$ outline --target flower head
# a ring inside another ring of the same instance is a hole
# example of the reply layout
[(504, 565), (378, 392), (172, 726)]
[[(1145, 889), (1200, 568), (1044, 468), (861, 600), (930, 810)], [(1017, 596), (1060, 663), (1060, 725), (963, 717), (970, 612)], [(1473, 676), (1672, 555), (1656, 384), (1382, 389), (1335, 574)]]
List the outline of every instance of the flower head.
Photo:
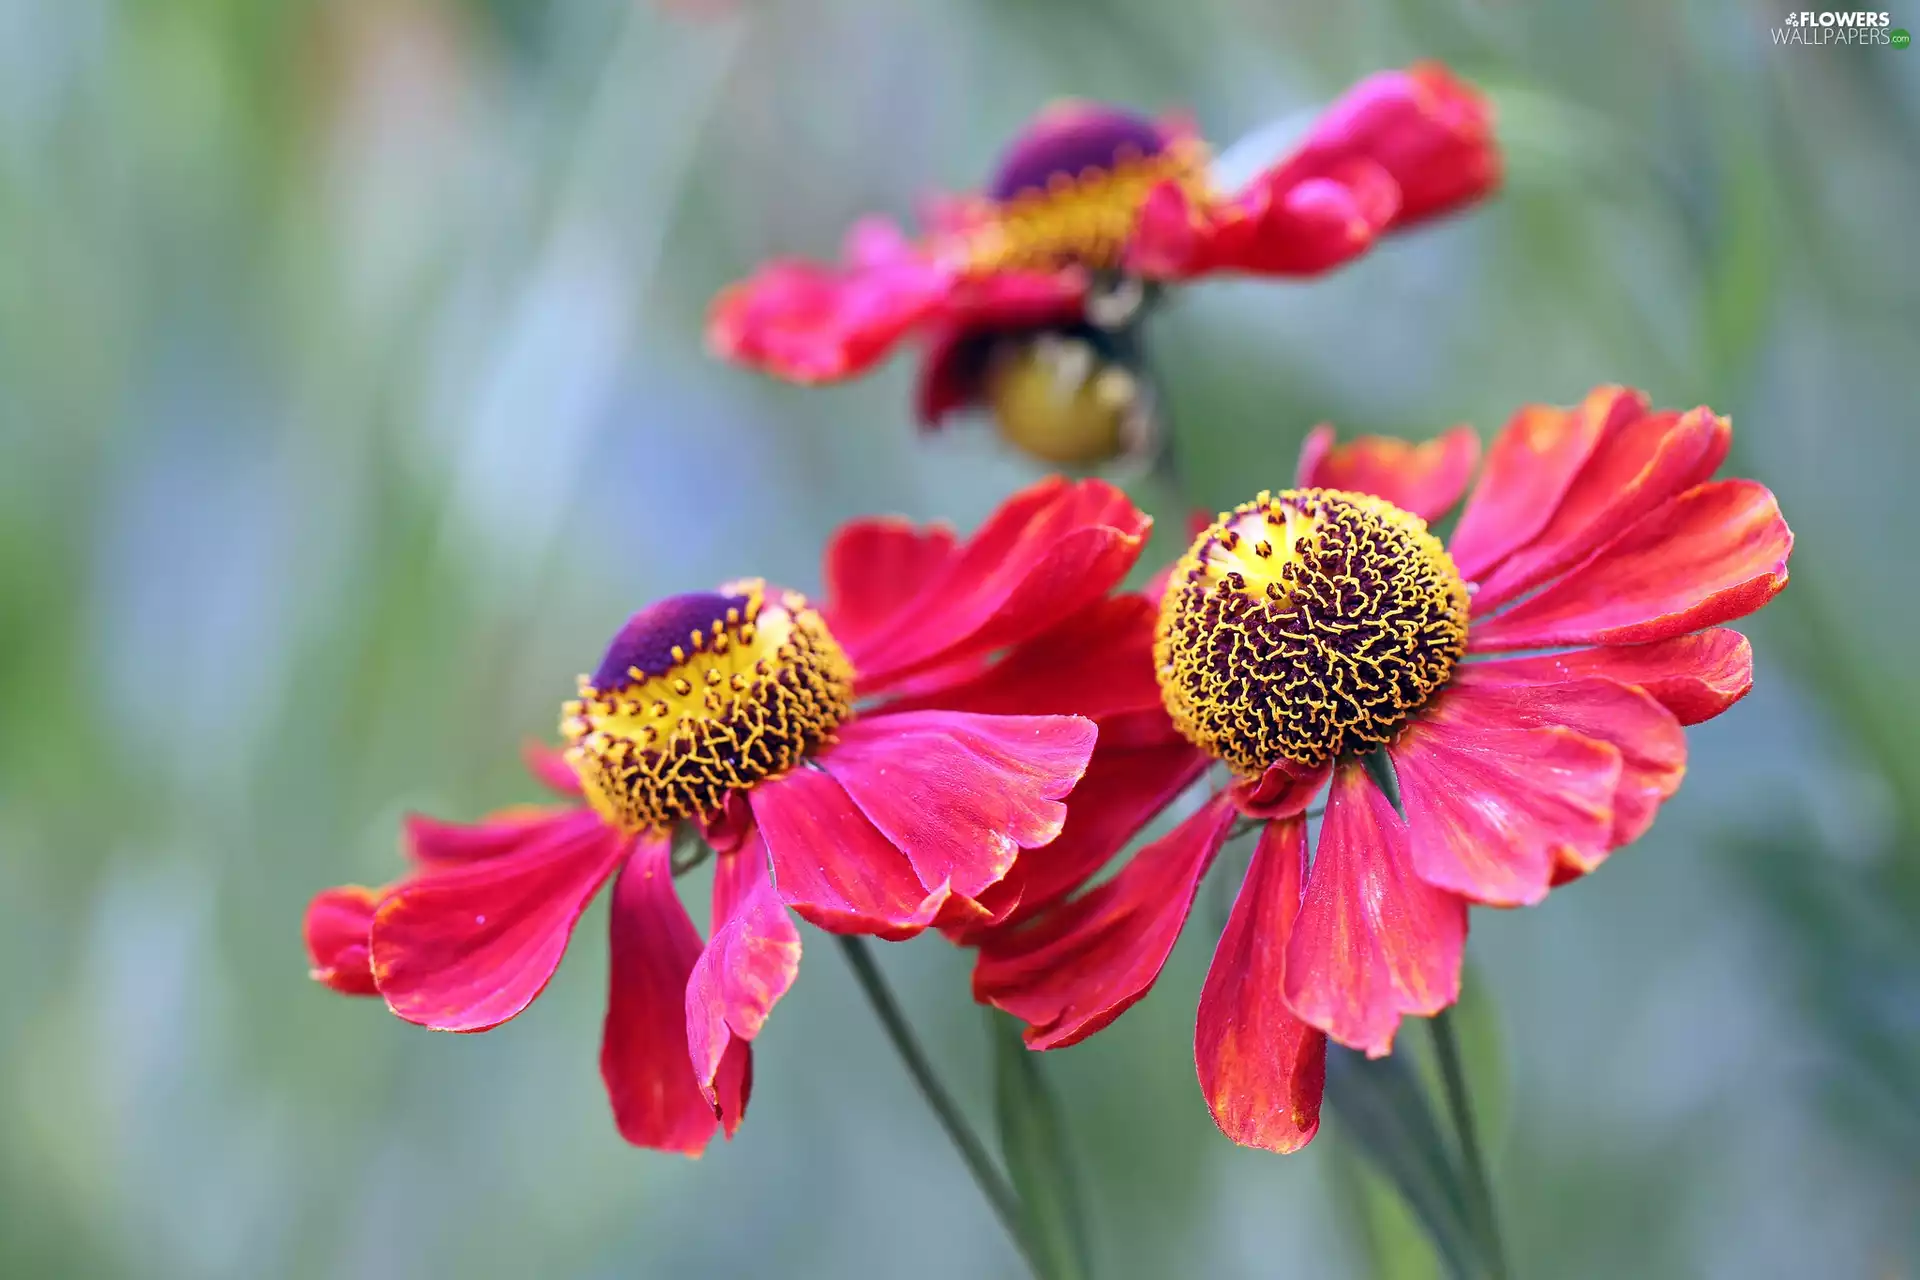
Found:
[[(305, 927), (314, 978), (343, 993), (379, 995), (399, 1017), (437, 1030), (484, 1031), (519, 1014), (553, 976), (581, 911), (610, 878), (612, 969), (601, 1065), (620, 1130), (632, 1143), (698, 1154), (718, 1127), (731, 1137), (744, 1112), (751, 1079), (749, 1043), (797, 973), (801, 939), (787, 909), (826, 929), (902, 939), (929, 927), (978, 928), (1012, 913), (1020, 893), (1007, 883), (1022, 851), (1052, 842), (1066, 821), (1062, 799), (1087, 768), (1096, 728), (1087, 717), (1047, 712), (1030, 693), (1053, 670), (1046, 654), (1083, 647), (1095, 713), (1120, 696), (1140, 703), (1139, 680), (1117, 679), (1093, 628), (1140, 549), (1149, 522), (1109, 485), (1047, 481), (1009, 499), (970, 540), (890, 519), (851, 523), (828, 548), (822, 604), (753, 579), (657, 602), (629, 618), (560, 716), (564, 750), (531, 752), (530, 765), (567, 803), (505, 810), (471, 826), (415, 817), (405, 827), (411, 871), (386, 889), (327, 889), (310, 904)], [(715, 853), (711, 935), (704, 943), (676, 888), (675, 833), (698, 832)]]
[(778, 260), (716, 298), (709, 324), (709, 343), (722, 355), (798, 383), (830, 381), (863, 374), (912, 335), (927, 343), (917, 402), (923, 424), (934, 426), (955, 409), (985, 401), (1007, 439), (1045, 460), (1078, 465), (1141, 449), (1152, 439), (1151, 393), (1138, 375), (1137, 324), (1165, 286), (1219, 271), (1299, 278), (1318, 274), (1361, 255), (1382, 235), (1458, 209), (1488, 194), (1500, 179), (1485, 103), (1435, 63), (1369, 77), (1332, 106), (1292, 152), (1233, 189), (1219, 189), (1207, 146), (1182, 123), (1154, 121), (1117, 107), (1075, 102), (1049, 108), (1016, 139), (979, 193), (938, 201), (918, 239), (877, 218), (855, 226), (840, 265)]
[(580, 776), (590, 804), (612, 825), (638, 833), (721, 811), (728, 797), (790, 770), (830, 740), (852, 711), (854, 670), (818, 612), (797, 592), (785, 591), (770, 600), (764, 582), (731, 583), (719, 592), (673, 596), (635, 614), (616, 636), (595, 674), (580, 681), (578, 697), (563, 708), (561, 732), (568, 741), (567, 760)]
[(1262, 495), (1221, 517), (1199, 537), (1177, 567), (1165, 593), (1156, 632), (1155, 661), (1168, 711), (1185, 738), (1250, 778), (1283, 759), (1308, 767), (1389, 738), (1402, 719), (1444, 685), (1463, 651), (1468, 627), (1468, 591), (1442, 546), (1419, 518), (1371, 495), (1328, 489), (1301, 489)]
[[(1770, 492), (1749, 480), (1711, 478), (1728, 451), (1730, 424), (1707, 409), (1653, 412), (1636, 392), (1602, 387), (1574, 409), (1524, 408), (1497, 438), (1446, 545), (1428, 529), (1465, 491), (1480, 449), (1465, 428), (1419, 446), (1371, 437), (1338, 446), (1326, 427), (1309, 437), (1296, 488), (1262, 496), (1208, 524), (1166, 580), (1151, 640), (1129, 645), (1160, 686), (1165, 716), (1101, 746), (1070, 803), (1073, 817), (1045, 860), (1080, 873), (995, 923), (974, 927), (976, 995), (1025, 1018), (1035, 1048), (1071, 1044), (1107, 1024), (1149, 990), (1185, 922), (1201, 879), (1238, 824), (1261, 832), (1201, 995), (1194, 1047), (1202, 1087), (1220, 1127), (1237, 1141), (1284, 1151), (1303, 1145), (1316, 1131), (1326, 1036), (1374, 1055), (1388, 1053), (1402, 1016), (1434, 1014), (1456, 999), (1469, 904), (1516, 906), (1536, 902), (1644, 833), (1685, 772), (1685, 726), (1717, 715), (1746, 693), (1753, 677), (1747, 640), (1721, 625), (1761, 607), (1786, 585), (1791, 535)], [(1134, 854), (1111, 880), (1084, 886), (1136, 832), (1217, 762), (1226, 778), (1184, 821)], [(1325, 789), (1316, 853), (1308, 863), (1308, 806)]]

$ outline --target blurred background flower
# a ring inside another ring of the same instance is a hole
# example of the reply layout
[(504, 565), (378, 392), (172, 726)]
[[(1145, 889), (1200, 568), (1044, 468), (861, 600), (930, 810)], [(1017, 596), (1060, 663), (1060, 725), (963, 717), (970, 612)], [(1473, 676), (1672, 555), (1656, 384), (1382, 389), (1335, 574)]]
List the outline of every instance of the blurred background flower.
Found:
[[(984, 405), (1002, 436), (1043, 462), (1072, 465), (1154, 457), (1160, 434), (1143, 329), (1167, 286), (1223, 272), (1282, 279), (1318, 276), (1366, 252), (1380, 236), (1462, 209), (1496, 187), (1500, 163), (1484, 101), (1435, 62), (1367, 77), (1309, 124), (1303, 137), (1254, 164), (1216, 169), (1207, 144), (1182, 120), (1156, 121), (1114, 105), (1068, 100), (1048, 105), (1007, 144), (990, 179), (973, 193), (923, 197), (925, 228), (913, 239), (883, 217), (865, 217), (849, 231), (839, 264), (779, 257), (717, 295), (709, 320), (709, 344), (718, 355), (799, 383), (831, 382), (866, 373), (909, 338), (924, 338), (914, 409), (926, 429), (970, 405)], [(1233, 152), (1270, 140), (1263, 130)]]
[[(626, 0), (0, 0), (0, 966), (0, 1272), (214, 1277), (467, 1274), (878, 1275), (1014, 1276), (1019, 1268), (836, 963), (811, 965), (759, 1042), (784, 1065), (755, 1091), (754, 1125), (695, 1165), (621, 1143), (576, 1033), (605, 998), (604, 956), (580, 948), (536, 1007), (496, 1034), (459, 1042), (377, 1018), (307, 981), (296, 922), (316, 886), (386, 874), (403, 810), (467, 817), (536, 795), (502, 742), (549, 730), (553, 704), (639, 602), (753, 571), (813, 591), (823, 539), (846, 516), (889, 508), (970, 528), (1034, 470), (985, 431), (908, 432), (909, 368), (830, 390), (785, 387), (708, 361), (700, 345), (706, 300), (770, 255), (832, 243), (860, 212), (906, 217), (922, 185), (964, 187), (1038, 107), (1066, 95), (1191, 113), (1217, 139), (1311, 112), (1367, 72), (1436, 56), (1490, 92), (1509, 158), (1500, 197), (1312, 284), (1209, 286), (1155, 318), (1175, 458), (1193, 499), (1218, 509), (1286, 476), (1311, 424), (1422, 437), (1616, 380), (1733, 415), (1737, 473), (1771, 485), (1798, 533), (1793, 589), (1755, 621), (1756, 694), (1690, 737), (1692, 778), (1646, 839), (1538, 910), (1478, 917), (1468, 952), (1491, 997), (1469, 1042), (1518, 1271), (1554, 1275), (1903, 1275), (1920, 1255), (1920, 762), (1910, 549), (1920, 537), (1910, 363), (1920, 344), (1920, 266), (1905, 246), (1920, 209), (1920, 63), (1890, 48), (1776, 47), (1761, 3), (1287, 5), (997, 0), (756, 0), (684, 13)], [(1432, 1274), (1405, 1215), (1346, 1160), (1337, 1128), (1285, 1161), (1225, 1143), (1192, 1086), (1191, 1016), (1212, 939), (1195, 929), (1143, 1004), (1092, 1043), (1046, 1058), (1086, 1169), (1103, 1275)], [(929, 938), (883, 953), (967, 1105), (984, 1115), (988, 1051), (959, 950)], [(1163, 562), (1183, 539), (1185, 498), (1152, 491)]]

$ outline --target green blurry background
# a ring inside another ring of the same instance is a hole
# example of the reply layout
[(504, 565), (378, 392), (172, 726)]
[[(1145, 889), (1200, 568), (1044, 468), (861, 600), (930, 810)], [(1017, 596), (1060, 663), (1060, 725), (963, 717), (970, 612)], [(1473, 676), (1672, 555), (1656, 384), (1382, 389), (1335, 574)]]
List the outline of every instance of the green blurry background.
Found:
[[(811, 932), (802, 978), (761, 1037), (751, 1122), (697, 1163), (624, 1147), (596, 1078), (605, 915), (594, 911), (550, 992), (524, 1017), (485, 1037), (434, 1036), (308, 983), (298, 920), (314, 889), (396, 871), (396, 819), (411, 807), (460, 818), (533, 794), (516, 761), (623, 616), (648, 598), (751, 572), (814, 588), (819, 544), (840, 519), (883, 509), (971, 524), (1034, 470), (978, 428), (918, 440), (908, 428), (909, 361), (842, 389), (789, 389), (709, 361), (698, 336), (711, 291), (773, 252), (829, 253), (849, 218), (973, 181), (1034, 108), (1068, 93), (1192, 111), (1216, 140), (1309, 110), (1367, 71), (1438, 55), (1493, 93), (1511, 177), (1495, 203), (1309, 286), (1213, 285), (1186, 294), (1154, 324), (1184, 471), (1209, 505), (1288, 478), (1298, 438), (1317, 420), (1420, 436), (1617, 380), (1734, 414), (1738, 469), (1772, 484), (1799, 536), (1792, 589), (1756, 623), (1757, 692), (1693, 737), (1691, 778), (1647, 840), (1537, 910), (1475, 916), (1477, 1078), (1512, 1246), (1525, 1276), (1910, 1276), (1920, 1267), (1920, 591), (1914, 365), (1920, 354), (1920, 52), (1773, 45), (1785, 8), (1724, 2), (1252, 4), (1252, 0), (682, 0), (0, 0), (0, 1274), (184, 1276), (1014, 1276), (1019, 1266), (875, 1030), (836, 951)], [(1332, 1128), (1292, 1159), (1234, 1149), (1212, 1128), (1192, 1076), (1191, 1018), (1213, 931), (1203, 912), (1150, 999), (1094, 1041), (1047, 1058), (1087, 1170), (1101, 1270), (1123, 1277), (1432, 1275), (1419, 1241)], [(984, 1117), (989, 1050), (959, 954), (931, 938), (881, 953), (967, 1104)]]

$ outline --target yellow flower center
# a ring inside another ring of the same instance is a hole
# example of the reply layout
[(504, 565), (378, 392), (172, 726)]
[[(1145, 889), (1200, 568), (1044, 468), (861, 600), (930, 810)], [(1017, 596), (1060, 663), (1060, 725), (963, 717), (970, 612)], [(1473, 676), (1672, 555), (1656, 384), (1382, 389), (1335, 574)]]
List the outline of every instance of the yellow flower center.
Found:
[(581, 779), (587, 800), (607, 821), (629, 832), (663, 831), (682, 819), (717, 813), (729, 792), (743, 791), (789, 770), (830, 738), (851, 711), (854, 670), (820, 617), (797, 592), (770, 592), (760, 580), (748, 580), (712, 593), (671, 597), (635, 615), (617, 636), (595, 674), (580, 679), (579, 696), (562, 707), (561, 733), (567, 740), (566, 757)]
[(1144, 450), (1151, 443), (1153, 428), (1150, 403), (1137, 378), (1119, 364), (1104, 360), (1090, 344), (1066, 335), (1048, 333), (1005, 343), (994, 352), (986, 372), (985, 395), (1002, 438), (1043, 461), (1066, 466), (1085, 466)]
[(1165, 706), (1182, 734), (1244, 777), (1256, 777), (1283, 758), (1311, 767), (1345, 752), (1388, 741), (1401, 722), (1443, 686), (1464, 650), (1469, 616), (1468, 591), (1451, 559), (1421, 519), (1377, 497), (1336, 490), (1306, 489), (1267, 493), (1223, 515), (1198, 538), (1173, 571), (1155, 630), (1155, 663)]
[(1126, 245), (1147, 195), (1163, 181), (1174, 180), (1196, 198), (1206, 189), (1207, 148), (1198, 139), (1182, 138), (1149, 155), (1134, 146), (1121, 146), (1108, 162), (1088, 165), (1077, 172), (1054, 171), (1041, 186), (1031, 186), (987, 206), (988, 217), (966, 233), (963, 250), (967, 269), (982, 274), (1021, 270), (1049, 270), (1076, 265), (1095, 271), (1117, 270), (1123, 263)]

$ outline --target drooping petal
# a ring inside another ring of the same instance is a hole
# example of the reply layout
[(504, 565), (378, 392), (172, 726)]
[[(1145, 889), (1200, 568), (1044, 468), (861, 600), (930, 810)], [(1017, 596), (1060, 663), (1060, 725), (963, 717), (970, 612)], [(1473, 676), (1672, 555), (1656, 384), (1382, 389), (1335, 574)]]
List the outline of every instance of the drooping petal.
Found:
[(1500, 181), (1501, 156), (1492, 134), (1491, 110), (1483, 97), (1437, 62), (1417, 63), (1403, 71), (1378, 73), (1365, 79), (1341, 97), (1317, 123), (1304, 145), (1279, 168), (1292, 174), (1330, 172), (1351, 158), (1364, 158), (1388, 171), (1400, 193), (1394, 229), (1451, 212), (1490, 193)]
[(1235, 815), (1231, 806), (1218, 797), (1167, 835), (1139, 850), (1116, 877), (1061, 905), (1025, 929), (995, 932), (981, 947), (973, 978), (975, 998), (1008, 1011), (1028, 1023), (1024, 1039), (1036, 1050), (1072, 1045), (1110, 1023), (1150, 990), (1179, 936), (1201, 878), (1224, 842)]
[(1403, 228), (1451, 211), (1486, 195), (1498, 183), (1500, 163), (1484, 101), (1436, 64), (1422, 64), (1402, 72), (1382, 73), (1362, 81), (1330, 107), (1298, 150), (1226, 199), (1198, 205), (1171, 183), (1151, 193), (1129, 248), (1129, 268), (1147, 275), (1175, 279), (1223, 269), (1287, 275), (1313, 274), (1362, 253), (1383, 230)]
[(1475, 683), (1559, 684), (1588, 677), (1599, 677), (1644, 689), (1684, 725), (1693, 725), (1717, 716), (1749, 693), (1753, 680), (1752, 647), (1742, 634), (1725, 628), (1714, 628), (1650, 644), (1590, 648), (1543, 655), (1471, 663), (1471, 674)]
[(835, 266), (790, 259), (768, 263), (748, 279), (729, 286), (716, 297), (708, 317), (707, 343), (717, 355), (796, 382), (815, 383), (854, 377), (880, 362), (901, 339), (939, 312), (960, 279), (955, 267), (918, 252), (894, 229), (869, 220), (851, 230), (845, 262)]
[(943, 325), (930, 337), (916, 382), (916, 417), (923, 427), (937, 428), (949, 414), (980, 401), (994, 347), (1002, 341), (1065, 328), (1084, 321), (1086, 283), (1078, 272), (1018, 272), (971, 279), (956, 292), (945, 311)]
[[(1484, 723), (1504, 723), (1523, 728), (1563, 728), (1587, 738), (1612, 744), (1620, 754), (1622, 768), (1613, 799), (1611, 848), (1636, 840), (1652, 823), (1660, 804), (1676, 792), (1685, 774), (1686, 738), (1677, 718), (1643, 690), (1602, 679), (1580, 679), (1558, 684), (1517, 686), (1479, 672), (1480, 664), (1466, 664), (1457, 670), (1447, 697), (1460, 705), (1473, 704), (1471, 714)], [(1590, 872), (1600, 859), (1567, 858), (1565, 865)]]
[(1054, 477), (1019, 492), (1001, 506), (891, 622), (846, 648), (860, 675), (862, 693), (879, 693), (910, 675), (1010, 646), (1038, 635), (1107, 594), (1132, 567), (1152, 522), (1117, 489), (1096, 479), (1070, 482)]
[(546, 829), (558, 818), (581, 811), (525, 805), (500, 810), (475, 823), (450, 822), (418, 814), (405, 814), (402, 823), (402, 843), (411, 861), (424, 866), (460, 866), (497, 858), (524, 849), (530, 835)]
[(1612, 845), (1613, 800), (1622, 776), (1622, 756), (1616, 747), (1560, 727), (1517, 727), (1495, 707), (1466, 693), (1447, 692), (1427, 707), (1390, 747), (1406, 814), (1413, 867), (1425, 882), (1492, 906), (1531, 904), (1546, 897), (1559, 864), (1596, 864)]
[(1221, 271), (1304, 278), (1328, 271), (1365, 253), (1399, 213), (1399, 192), (1387, 171), (1371, 161), (1355, 158), (1326, 173), (1304, 175), (1274, 174), (1227, 200), (1200, 202), (1173, 181), (1159, 184), (1143, 202), (1127, 251), (1127, 270), (1146, 278), (1176, 281)]
[(1470, 583), (1480, 580), (1504, 557), (1526, 545), (1546, 527), (1570, 487), (1604, 437), (1647, 413), (1647, 403), (1640, 394), (1621, 387), (1597, 387), (1575, 409), (1530, 404), (1517, 412), (1491, 445), (1482, 474), (1469, 497), (1447, 548), (1461, 575)]
[(310, 977), (342, 995), (377, 995), (370, 966), (369, 937), (375, 908), (384, 890), (348, 885), (320, 891), (308, 904), (303, 921), (304, 937), (310, 960)]
[(1286, 1001), (1298, 1016), (1340, 1042), (1377, 1058), (1389, 1052), (1402, 1015), (1434, 1015), (1457, 999), (1467, 919), (1464, 900), (1424, 882), (1413, 869), (1406, 826), (1358, 763), (1347, 763), (1336, 772), (1303, 903), (1285, 954)]
[(609, 999), (602, 1041), (601, 1070), (620, 1134), (636, 1146), (701, 1155), (715, 1131), (717, 1105), (729, 1106), (735, 1125), (746, 1104), (745, 1082), (750, 1078), (745, 1041), (733, 1042), (724, 1051), (734, 1061), (718, 1071), (728, 1091), (716, 1105), (705, 1098), (689, 1058), (688, 1026), (689, 982), (702, 949), (699, 934), (674, 888), (668, 844), (661, 841), (640, 842), (615, 882), (610, 919), (611, 955)]
[(1304, 811), (1332, 774), (1333, 762), (1328, 761), (1316, 766), (1305, 766), (1283, 757), (1267, 768), (1259, 779), (1253, 780), (1236, 780), (1229, 788), (1230, 799), (1243, 815), (1271, 820), (1296, 817)]
[(731, 1138), (742, 1116), (715, 1087), (724, 1083), (727, 1057), (756, 1036), (775, 1003), (785, 994), (797, 975), (801, 949), (799, 932), (775, 893), (768, 874), (764, 844), (756, 836), (743, 845), (738, 853), (718, 858), (713, 893), (714, 933), (695, 964), (685, 990), (686, 1035), (699, 1089)]
[(1326, 1036), (1295, 1017), (1284, 999), (1284, 964), (1289, 938), (1300, 907), (1306, 867), (1306, 833), (1304, 820), (1273, 822), (1264, 829), (1216, 950), (1201, 994), (1195, 1032), (1195, 1056), (1200, 1085), (1218, 1127), (1236, 1143), (1284, 1153), (1302, 1148), (1317, 1132), (1325, 1074)]
[(876, 829), (906, 855), (923, 886), (945, 886), (970, 899), (1005, 876), (1022, 849), (1045, 845), (1060, 834), (1067, 813), (1062, 800), (1084, 773), (1097, 735), (1093, 722), (1077, 716), (992, 716), (950, 711), (913, 711), (855, 718), (839, 728), (839, 741), (817, 757), (818, 764), (836, 779)]
[(830, 541), (824, 558), (823, 575), (826, 594), (821, 613), (840, 644), (857, 650), (860, 641), (893, 619), (896, 613), (919, 593), (926, 581), (938, 575), (956, 552), (956, 538), (951, 527), (940, 523), (919, 525), (900, 517), (875, 517), (853, 520), (841, 526)]
[(1771, 491), (1756, 482), (1736, 479), (1702, 484), (1649, 513), (1571, 572), (1500, 614), (1472, 623), (1468, 649), (1479, 652), (1598, 644), (1621, 645), (1660, 641), (1739, 618), (1760, 608), (1786, 586), (1793, 538)]
[(402, 1018), (441, 1031), (482, 1031), (512, 1018), (536, 997), (553, 974), (581, 911), (624, 855), (628, 840), (589, 811), (575, 810), (524, 827), (519, 847), (479, 862), (432, 867), (393, 888), (377, 907), (371, 931), (371, 961), (376, 984), (392, 1010)]
[(1652, 413), (1603, 438), (1539, 536), (1501, 562), (1479, 582), (1472, 602), (1475, 614), (1485, 613), (1578, 563), (1633, 523), (1669, 499), (1707, 481), (1725, 457), (1731, 440), (1730, 423), (1703, 407), (1684, 414)]
[(1111, 718), (1158, 711), (1165, 718), (1152, 660), (1152, 638), (1158, 607), (1141, 595), (1129, 594), (1095, 602), (1041, 635), (1015, 646), (989, 667), (936, 684), (926, 679), (915, 682), (923, 691), (887, 702), (885, 712), (934, 707), (996, 715), (1031, 714), (1076, 714), (1106, 723)]
[(754, 821), (746, 793), (735, 790), (728, 793), (716, 812), (696, 816), (693, 820), (703, 839), (716, 854), (725, 855), (735, 853), (754, 832)]
[(1323, 424), (1308, 434), (1298, 465), (1298, 485), (1373, 494), (1431, 522), (1450, 510), (1464, 491), (1481, 454), (1478, 437), (1471, 427), (1461, 426), (1418, 444), (1393, 437), (1363, 436), (1339, 445), (1333, 427)]
[(995, 335), (947, 325), (936, 332), (929, 340), (922, 356), (915, 382), (914, 401), (916, 420), (924, 430), (940, 428), (949, 416), (977, 402), (982, 396)]
[[(1144, 744), (1111, 742), (1104, 729), (1088, 769), (1067, 800), (1067, 820), (1057, 840), (1023, 854), (1001, 882), (984, 891), (980, 901), (997, 928), (1008, 929), (1024, 923), (1086, 884), (1104, 868), (1122, 848), (1206, 770), (1210, 759), (1173, 734)], [(961, 940), (974, 941), (980, 935), (969, 932)]]
[(896, 940), (912, 936), (932, 924), (951, 892), (947, 885), (923, 886), (907, 857), (873, 825), (835, 778), (823, 771), (803, 766), (753, 789), (749, 796), (753, 814), (769, 851), (778, 897), (811, 923), (833, 932), (867, 933)]
[(567, 762), (562, 752), (537, 741), (529, 740), (522, 745), (523, 760), (530, 773), (545, 786), (561, 795), (580, 796), (582, 788), (577, 775)]

